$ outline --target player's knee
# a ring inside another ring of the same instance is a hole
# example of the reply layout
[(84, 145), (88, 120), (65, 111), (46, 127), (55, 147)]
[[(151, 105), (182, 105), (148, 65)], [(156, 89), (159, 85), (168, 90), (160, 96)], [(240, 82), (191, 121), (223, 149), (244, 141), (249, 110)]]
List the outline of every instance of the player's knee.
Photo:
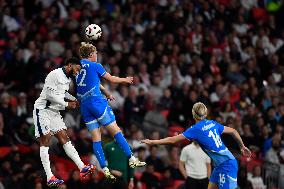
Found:
[(50, 136), (49, 135), (45, 135), (41, 137), (40, 138), (40, 146), (50, 146)]
[(70, 141), (70, 140), (66, 132), (66, 130), (61, 130), (63, 131), (60, 131), (55, 135), (59, 142), (59, 143), (63, 145)]
[(63, 135), (58, 138), (59, 141), (62, 145), (65, 144), (70, 141), (67, 135)]
[(122, 131), (121, 130), (118, 126), (116, 122), (114, 122), (112, 123), (105, 128), (107, 128), (109, 133), (113, 136), (114, 136), (118, 133)]
[(101, 134), (99, 129), (95, 129), (91, 131), (92, 139), (93, 142), (101, 141)]

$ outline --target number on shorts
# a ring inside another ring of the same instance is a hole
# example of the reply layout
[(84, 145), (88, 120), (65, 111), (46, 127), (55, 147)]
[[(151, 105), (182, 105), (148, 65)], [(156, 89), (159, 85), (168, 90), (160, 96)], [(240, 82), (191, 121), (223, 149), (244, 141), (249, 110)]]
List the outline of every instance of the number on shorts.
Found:
[(86, 70), (85, 69), (81, 69), (80, 71), (80, 75), (81, 73), (82, 75), (80, 82), (79, 81), (78, 86), (79, 86), (83, 87), (87, 85), (84, 83), (84, 80), (86, 76)]
[(210, 129), (208, 136), (209, 137), (213, 138), (214, 141), (217, 148), (221, 147), (222, 146), (222, 142), (220, 137), (217, 133), (216, 129), (214, 129), (214, 134)]
[(225, 182), (225, 174), (220, 173), (219, 176), (219, 182), (222, 186)]

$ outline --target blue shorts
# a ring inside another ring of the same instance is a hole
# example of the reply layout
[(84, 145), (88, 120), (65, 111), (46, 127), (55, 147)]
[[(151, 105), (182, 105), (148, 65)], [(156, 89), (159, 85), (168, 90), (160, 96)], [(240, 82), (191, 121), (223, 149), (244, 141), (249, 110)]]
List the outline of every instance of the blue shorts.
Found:
[(95, 129), (100, 127), (100, 125), (105, 126), (106, 126), (116, 121), (115, 116), (111, 108), (105, 99), (97, 100), (93, 98), (89, 98), (88, 100), (82, 101), (80, 107), (82, 116), (84, 121), (87, 126), (88, 130), (91, 131)]
[(237, 187), (237, 181), (238, 169), (238, 165), (237, 160), (234, 159), (226, 161), (220, 165), (215, 167), (212, 173), (210, 178), (210, 182), (215, 184), (217, 185), (219, 189), (236, 189)]

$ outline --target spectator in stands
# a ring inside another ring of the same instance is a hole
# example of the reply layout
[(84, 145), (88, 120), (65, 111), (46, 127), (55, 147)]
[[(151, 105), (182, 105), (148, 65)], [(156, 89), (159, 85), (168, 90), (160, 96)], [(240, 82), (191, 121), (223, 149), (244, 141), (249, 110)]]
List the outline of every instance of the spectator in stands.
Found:
[(240, 167), (239, 171), (238, 172), (238, 185), (239, 189), (253, 189), (251, 182), (247, 179), (248, 172), (247, 171), (246, 167)]
[[(137, 152), (137, 158), (139, 158), (139, 160), (146, 162), (147, 155), (146, 152), (147, 152), (146, 147), (140, 146), (142, 147), (140, 147), (136, 150)], [(144, 172), (146, 168), (144, 167), (139, 167), (135, 169), (135, 173), (142, 173)]]
[(129, 143), (134, 151), (141, 147), (147, 148), (145, 147), (148, 147), (146, 145), (141, 143), (140, 141), (145, 138), (144, 135), (143, 131), (140, 129), (139, 129), (133, 133), (130, 140), (129, 139)]
[(137, 100), (137, 94), (134, 88), (132, 88), (129, 90), (129, 94), (127, 98), (125, 99), (124, 104), (124, 110), (126, 122), (129, 123), (133, 120), (138, 119), (139, 115), (139, 110), (140, 112), (139, 106)]
[(203, 152), (198, 143), (194, 142), (192, 142), (192, 143), (183, 148), (181, 154), (179, 164), (179, 169), (183, 176), (186, 181), (186, 189), (206, 189), (208, 185), (209, 181), (208, 178), (210, 177), (211, 173), (211, 159)]
[(243, 139), (245, 145), (250, 147), (251, 149), (251, 145), (252, 147), (255, 143), (255, 137), (251, 130), (251, 126), (249, 124), (245, 124), (244, 126), (243, 124), (243, 134), (241, 135)]
[(265, 160), (272, 163), (279, 164), (280, 164), (280, 163), (282, 159), (280, 155), (281, 151), (283, 151), (283, 149), (281, 145), (281, 134), (275, 134), (272, 139), (272, 145), (271, 147), (268, 151), (265, 156)]
[(4, 114), (0, 113), (0, 146), (4, 146), (8, 147), (12, 145), (13, 143), (12, 139), (11, 138), (10, 136), (5, 133), (4, 132), (4, 120), (3, 115)]
[(163, 95), (160, 99), (160, 104), (161, 104), (163, 109), (169, 110), (172, 106), (173, 102), (171, 96), (171, 91), (168, 89), (164, 89), (163, 94)]
[[(166, 146), (162, 145), (158, 145), (160, 146), (157, 146), (159, 154), (159, 156), (161, 159), (165, 164), (169, 164), (170, 162), (168, 148), (167, 150)], [(155, 140), (161, 139), (161, 135), (160, 132), (155, 130), (155, 131), (152, 132), (150, 138), (150, 139)]]
[(5, 133), (11, 133), (11, 131), (9, 127), (10, 123), (9, 125), (10, 120), (9, 122), (12, 113), (10, 107), (10, 97), (9, 93), (5, 92), (1, 94), (1, 103), (0, 107), (1, 111), (4, 121), (5, 128), (4, 129)]
[(154, 165), (150, 164), (147, 163), (146, 170), (142, 175), (141, 180), (142, 183), (145, 183), (147, 188), (155, 189), (159, 189), (161, 188), (160, 186), (161, 184), (158, 177), (154, 175), (155, 169), (154, 170)]
[(18, 116), (27, 116), (28, 114), (27, 99), (27, 95), (23, 92), (21, 92), (18, 97), (18, 100), (17, 113)]
[(159, 131), (164, 137), (167, 133), (167, 131), (168, 123), (166, 119), (162, 114), (161, 112), (162, 108), (160, 103), (156, 102), (154, 102), (153, 110), (147, 112), (144, 118), (143, 126), (143, 130), (148, 134), (153, 132), (154, 131)]
[(113, 83), (109, 83), (109, 87), (108, 91), (114, 96), (116, 100), (114, 101), (110, 101), (109, 103), (110, 105), (114, 111), (121, 110), (121, 107), (122, 109), (124, 103), (124, 99), (121, 95), (117, 90), (117, 85)]
[(80, 181), (80, 172), (76, 170), (73, 170), (70, 174), (70, 178), (67, 182), (66, 184), (68, 189), (73, 189), (84, 188), (84, 184)]
[(80, 129), (78, 139), (76, 141), (76, 149), (78, 149), (78, 153), (81, 155), (88, 155), (90, 151), (89, 151), (92, 147), (92, 145), (90, 141), (90, 137), (88, 136), (88, 132), (86, 128), (85, 128), (81, 130)]
[(261, 167), (259, 166), (255, 166), (253, 169), (252, 174), (248, 174), (248, 180), (251, 182), (253, 189), (266, 189), (266, 186), (264, 184), (261, 173)]
[(99, 177), (100, 177), (100, 175), (97, 171), (96, 174), (92, 174), (90, 175), (90, 179), (86, 184), (86, 188), (103, 188), (103, 183)]
[(175, 180), (183, 180), (183, 176), (179, 169), (179, 162), (180, 150), (178, 146), (172, 146), (169, 153), (169, 157), (170, 163), (167, 167), (167, 168), (170, 172), (171, 174), (171, 178), (173, 178)]
[(150, 95), (151, 94), (154, 98), (154, 99), (156, 102), (162, 97), (163, 93), (163, 88), (161, 86), (161, 79), (159, 75), (157, 74), (153, 76), (153, 80), (152, 84), (149, 88)]
[(174, 187), (175, 186), (174, 184), (174, 180), (176, 180), (172, 177), (170, 169), (165, 169), (165, 170), (162, 176), (163, 181), (161, 183), (161, 188), (165, 189), (169, 189)]
[(150, 154), (146, 159), (146, 163), (154, 166), (154, 171), (161, 172), (159, 173), (163, 172), (165, 167), (163, 162), (162, 161), (159, 156), (158, 147), (154, 145), (150, 147)]

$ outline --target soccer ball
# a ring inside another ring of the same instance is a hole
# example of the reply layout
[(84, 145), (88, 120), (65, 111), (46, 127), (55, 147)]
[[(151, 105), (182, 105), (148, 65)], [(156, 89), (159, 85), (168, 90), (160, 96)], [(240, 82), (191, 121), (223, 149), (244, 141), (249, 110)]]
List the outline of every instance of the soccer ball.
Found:
[(101, 29), (98, 25), (94, 24), (91, 24), (87, 26), (85, 30), (85, 34), (88, 39), (91, 40), (96, 40), (100, 38), (102, 34), (102, 30)]

